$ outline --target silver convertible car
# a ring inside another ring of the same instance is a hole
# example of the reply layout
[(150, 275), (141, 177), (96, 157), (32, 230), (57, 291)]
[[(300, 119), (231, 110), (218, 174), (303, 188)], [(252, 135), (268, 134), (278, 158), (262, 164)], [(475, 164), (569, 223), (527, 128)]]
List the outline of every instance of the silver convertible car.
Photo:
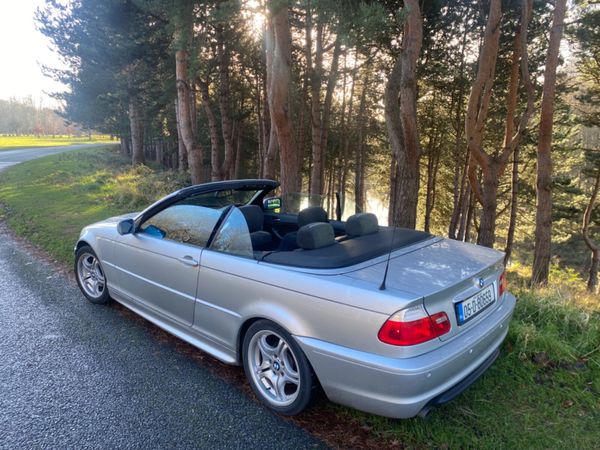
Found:
[(425, 414), (435, 406), (451, 400), (474, 382), (497, 358), (515, 306), (515, 297), (507, 292), (502, 252), (439, 237), (418, 231), (379, 225), (375, 214), (357, 213), (345, 221), (329, 219), (323, 208), (270, 196), (279, 184), (269, 180), (236, 180), (191, 186), (168, 195), (140, 213), (116, 217), (84, 228), (76, 245), (75, 269), (81, 290), (92, 303), (105, 303), (111, 298), (169, 332), (226, 363), (242, 365), (255, 395), (276, 413), (291, 415), (302, 412), (320, 387), (331, 401), (383, 416), (402, 418)]

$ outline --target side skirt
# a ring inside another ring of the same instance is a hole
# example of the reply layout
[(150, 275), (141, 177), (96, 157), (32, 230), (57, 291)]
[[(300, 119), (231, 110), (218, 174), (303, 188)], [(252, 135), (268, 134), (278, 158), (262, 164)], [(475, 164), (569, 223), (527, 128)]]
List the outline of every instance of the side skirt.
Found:
[(230, 349), (213, 341), (189, 327), (180, 325), (173, 321), (158, 314), (147, 307), (135, 301), (112, 286), (108, 286), (110, 294), (113, 299), (150, 322), (169, 333), (216, 358), (224, 363), (234, 365), (240, 365), (236, 353)]

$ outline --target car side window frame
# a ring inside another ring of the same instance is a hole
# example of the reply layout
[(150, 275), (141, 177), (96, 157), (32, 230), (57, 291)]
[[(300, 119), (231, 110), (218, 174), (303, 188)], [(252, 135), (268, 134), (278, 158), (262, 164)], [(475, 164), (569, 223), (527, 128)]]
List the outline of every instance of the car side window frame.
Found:
[[(167, 234), (163, 237), (159, 237), (150, 233), (146, 233), (142, 228), (151, 219), (188, 199), (189, 198), (183, 198), (169, 204), (157, 211), (147, 217), (143, 217), (142, 213), (135, 221), (140, 223), (135, 225), (134, 234), (142, 233), (146, 236), (156, 239), (162, 240), (166, 240), (203, 249), (209, 248), (211, 242), (222, 223), (228, 211), (230, 211), (232, 205), (222, 208), (220, 215), (210, 232), (209, 237), (204, 245), (200, 245), (194, 242), (187, 242), (182, 240), (169, 238)], [(197, 205), (191, 205), (199, 208), (212, 209), (208, 207)], [(165, 231), (156, 226), (154, 227), (163, 232)]]
[[(213, 231), (213, 234), (208, 244), (205, 248), (207, 250), (229, 255), (230, 256), (246, 259), (254, 259), (254, 255), (252, 249), (252, 245), (250, 241), (250, 254), (245, 255), (231, 251), (225, 251), (214, 248), (213, 244), (218, 237), (220, 237), (223, 227), (227, 224), (229, 220), (236, 210), (239, 211), (235, 205), (230, 205), (225, 213), (220, 217), (219, 222)], [(249, 239), (249, 231), (247, 227), (246, 219), (241, 214), (241, 212), (237, 213), (241, 215), (243, 221), (246, 225), (246, 229)]]

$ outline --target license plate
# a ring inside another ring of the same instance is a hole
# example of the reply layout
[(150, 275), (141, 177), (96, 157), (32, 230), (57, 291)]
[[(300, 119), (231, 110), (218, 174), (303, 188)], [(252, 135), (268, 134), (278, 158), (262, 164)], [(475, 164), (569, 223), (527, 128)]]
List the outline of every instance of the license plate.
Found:
[(462, 325), (480, 313), (492, 304), (495, 300), (495, 291), (492, 284), (473, 296), (455, 305), (458, 325)]

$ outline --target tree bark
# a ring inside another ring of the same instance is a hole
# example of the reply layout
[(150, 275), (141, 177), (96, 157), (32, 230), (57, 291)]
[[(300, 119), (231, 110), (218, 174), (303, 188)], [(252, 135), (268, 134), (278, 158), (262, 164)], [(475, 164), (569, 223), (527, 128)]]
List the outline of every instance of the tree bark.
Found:
[(233, 139), (233, 124), (231, 115), (230, 98), (229, 64), (230, 60), (229, 55), (229, 51), (225, 42), (222, 26), (217, 26), (216, 35), (217, 43), (216, 47), (217, 53), (217, 61), (219, 68), (219, 106), (221, 117), (221, 126), (224, 144), (224, 157), (223, 164), (220, 171), (223, 177), (232, 178), (234, 166), (235, 150)]
[[(311, 196), (317, 196), (322, 194), (324, 189), (324, 162), (328, 136), (329, 119), (333, 96), (333, 91), (337, 82), (339, 58), (341, 51), (341, 44), (340, 39), (336, 38), (328, 80), (323, 104), (321, 105), (320, 93), (323, 76), (323, 25), (320, 19), (317, 24), (317, 34), (315, 60), (314, 67), (308, 66), (310, 70), (311, 93), (312, 143), (312, 161), (310, 191)], [(310, 33), (307, 27), (307, 36), (306, 53), (311, 52), (311, 44)], [(311, 62), (311, 57), (307, 56), (307, 61)], [(307, 15), (307, 23), (311, 23)]]
[(144, 130), (140, 110), (136, 101), (132, 99), (129, 104), (129, 116), (131, 136), (132, 162), (134, 165), (141, 164), (145, 164), (144, 145)]
[[(266, 145), (266, 152), (263, 160), (261, 161), (263, 177), (269, 179), (274, 179), (276, 175), (276, 159), (279, 148), (279, 144), (276, 131), (275, 120), (270, 107), (270, 93), (273, 68), (273, 60), (275, 45), (274, 27), (271, 20), (265, 28), (265, 65), (266, 69), (265, 80), (265, 116), (269, 116), (268, 134), (265, 129), (264, 135), (268, 142)], [(265, 123), (267, 122), (265, 117)]]
[(178, 106), (179, 128), (181, 132), (181, 136), (187, 151), (188, 157), (188, 162), (192, 184), (199, 184), (204, 181), (203, 164), (203, 149), (200, 144), (196, 142), (196, 137), (193, 131), (191, 100), (189, 79), (188, 78), (188, 62), (189, 56), (187, 51), (183, 50), (176, 50), (176, 79)]
[(511, 195), (511, 205), (509, 223), (507, 234), (507, 240), (505, 250), (504, 264), (507, 265), (512, 255), (518, 210), (519, 173), (519, 163), (520, 147), (517, 146), (513, 154), (512, 180)]
[(566, 0), (556, 0), (554, 10), (552, 27), (550, 33), (546, 60), (540, 117), (540, 126), (537, 151), (536, 210), (535, 244), (531, 283), (533, 285), (546, 285), (548, 280), (551, 254), (552, 213), (552, 166), (551, 153), (555, 90), (556, 86), (556, 75), (559, 59), (560, 42), (562, 38), (566, 5)]
[(212, 108), (210, 99), (208, 82), (202, 80), (198, 78), (197, 82), (200, 92), (202, 103), (207, 119), (211, 144), (211, 181), (218, 181), (224, 179), (224, 175), (221, 170), (219, 138), (219, 131), (216, 117)]
[[(494, 82), (496, 62), (499, 48), (501, 14), (501, 0), (492, 0), (482, 46), (480, 51), (478, 71), (469, 99), (465, 129), (469, 151), (472, 158), (468, 174), (473, 193), (482, 205), (482, 212), (477, 244), (493, 247), (495, 240), (497, 196), (498, 184), (511, 155), (519, 144), (528, 124), (534, 105), (533, 90), (529, 76), (527, 44), (528, 28), (531, 15), (532, 0), (522, 0), (521, 19), (520, 28), (515, 39), (512, 71), (507, 100), (507, 119), (504, 144), (500, 152), (490, 156), (483, 150), (483, 139)], [(518, 86), (518, 64), (519, 60), (523, 80), (527, 90), (527, 105), (518, 122), (518, 129), (514, 131), (514, 126)], [(476, 174), (477, 164), (480, 168), (483, 181), (481, 185)]]
[(416, 98), (417, 100), (416, 66), (422, 43), (422, 19), (418, 0), (405, 0), (405, 7), (407, 11), (401, 50), (387, 81), (384, 96), (386, 124), (392, 150), (395, 156), (397, 167), (397, 173), (392, 175), (395, 181), (391, 194), (389, 219), (391, 224), (408, 228), (415, 228), (416, 224), (419, 183), (419, 164), (421, 153), (417, 123)]
[[(493, 85), (500, 38), (500, 24), (502, 16), (501, 5), (501, 0), (491, 0), (488, 18), (479, 55), (477, 74), (470, 93), (465, 124), (465, 131), (468, 147), (471, 157), (469, 168), (469, 178), (473, 192), (482, 204), (482, 212), (480, 233), (477, 240), (478, 244), (492, 247), (495, 239), (495, 209), (497, 200), (495, 195), (492, 165), (493, 163), (492, 157), (485, 153), (482, 147), (483, 137)], [(476, 173), (476, 164), (481, 167), (484, 183), (484, 187), (480, 186)]]
[(365, 212), (365, 187), (364, 183), (366, 155), (365, 154), (365, 126), (366, 100), (367, 88), (369, 84), (369, 79), (370, 71), (368, 66), (367, 68), (363, 82), (363, 83), (359, 106), (359, 110), (357, 119), (358, 125), (357, 145), (355, 159), (355, 213)]
[(431, 225), (431, 215), (435, 205), (437, 179), (437, 175), (439, 167), (440, 155), (440, 150), (437, 143), (438, 137), (437, 127), (434, 126), (427, 148), (427, 186), (425, 208), (424, 231), (429, 232)]
[[(465, 23), (462, 37), (460, 59), (460, 63), (458, 76), (459, 86), (456, 95), (453, 127), (455, 132), (454, 149), (454, 157), (456, 162), (453, 175), (453, 207), (450, 220), (448, 232), (448, 237), (452, 239), (457, 239), (457, 234), (461, 210), (462, 212), (462, 203), (465, 186), (468, 157), (468, 151), (465, 157), (461, 158), (461, 154), (464, 150), (463, 144), (464, 128), (464, 112), (465, 82), (464, 84), (466, 62), (465, 57), (469, 28)], [(465, 164), (458, 164), (461, 159), (465, 160)]]
[(187, 152), (181, 133), (181, 127), (180, 123), (178, 102), (176, 98), (174, 101), (175, 107), (176, 124), (177, 132), (178, 156), (178, 168), (180, 172), (187, 172), (188, 168), (188, 157)]
[(121, 135), (120, 138), (120, 152), (122, 156), (126, 157), (130, 156), (129, 146), (128, 139), (125, 137)]
[(271, 0), (270, 6), (274, 40), (274, 45), (271, 80), (269, 86), (269, 105), (273, 119), (273, 125), (276, 130), (280, 151), (281, 192), (285, 194), (299, 192), (301, 187), (301, 159), (297, 153), (293, 137), (290, 109), (291, 57), (291, 32), (289, 20), (289, 13), (287, 4), (276, 0)]
[(600, 247), (590, 238), (589, 231), (589, 226), (600, 186), (600, 167), (596, 173), (595, 181), (590, 199), (584, 213), (582, 226), (581, 230), (584, 241), (586, 245), (591, 252), (591, 262), (587, 284), (587, 288), (590, 292), (597, 293), (598, 291), (598, 273), (600, 253)]

